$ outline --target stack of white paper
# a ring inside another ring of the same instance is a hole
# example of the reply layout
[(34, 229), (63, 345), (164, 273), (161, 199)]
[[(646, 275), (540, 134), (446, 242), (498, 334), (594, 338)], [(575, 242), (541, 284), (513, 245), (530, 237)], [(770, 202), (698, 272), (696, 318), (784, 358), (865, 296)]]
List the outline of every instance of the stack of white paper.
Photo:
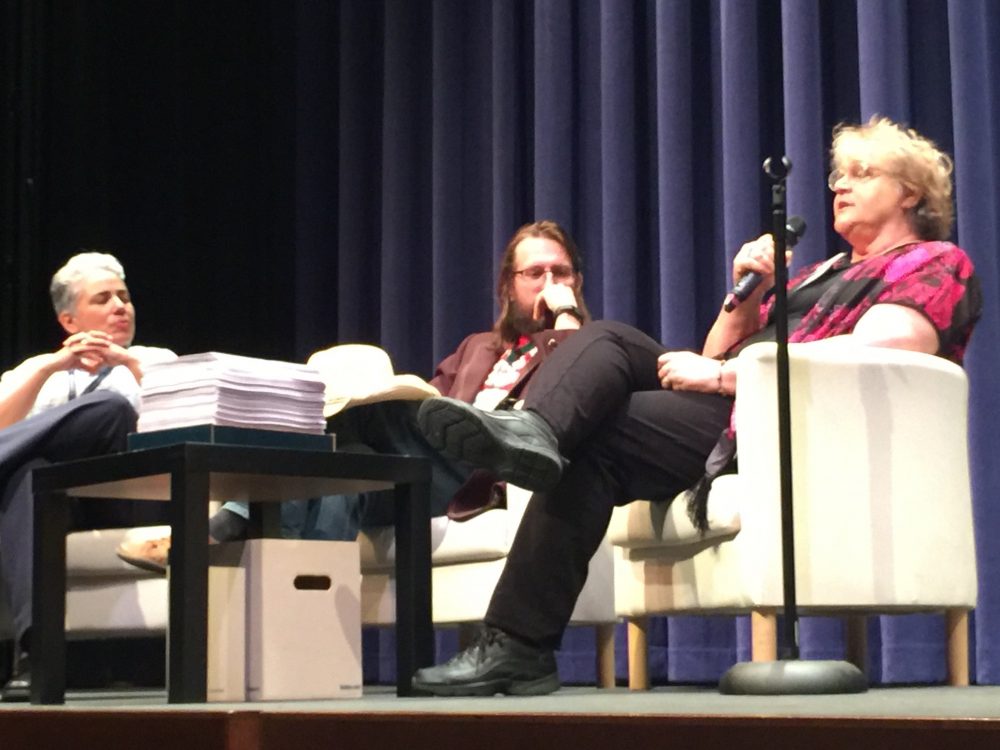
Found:
[(152, 365), (145, 369), (142, 384), (142, 399), (137, 431), (143, 432), (204, 424), (321, 434), (325, 431), (324, 404), (324, 384), (315, 368), (301, 364), (209, 352), (179, 357), (172, 361)]

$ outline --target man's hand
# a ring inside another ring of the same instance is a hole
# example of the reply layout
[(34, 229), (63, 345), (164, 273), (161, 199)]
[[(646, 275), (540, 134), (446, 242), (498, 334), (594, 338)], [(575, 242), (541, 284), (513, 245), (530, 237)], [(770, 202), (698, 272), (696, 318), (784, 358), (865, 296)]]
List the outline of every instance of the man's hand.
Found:
[[(545, 317), (546, 313), (550, 313), (562, 307), (576, 307), (578, 304), (573, 287), (552, 283), (543, 288), (536, 298), (533, 310), (533, 318), (540, 321)], [(569, 315), (559, 317), (571, 319), (567, 321), (554, 321), (555, 328), (580, 328), (580, 321)]]
[(675, 351), (662, 354), (658, 359), (658, 375), (662, 388), (669, 390), (684, 390), (711, 393), (719, 393), (721, 389), (722, 362), (688, 351)]

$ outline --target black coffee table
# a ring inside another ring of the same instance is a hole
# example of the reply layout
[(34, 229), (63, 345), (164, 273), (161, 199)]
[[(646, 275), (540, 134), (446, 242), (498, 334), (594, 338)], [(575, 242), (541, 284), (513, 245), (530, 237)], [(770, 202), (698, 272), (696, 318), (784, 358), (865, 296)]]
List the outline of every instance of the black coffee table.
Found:
[(397, 695), (412, 695), (410, 680), (415, 669), (433, 663), (431, 600), (429, 488), (430, 464), (426, 459), (403, 456), (257, 447), (189, 442), (46, 466), (34, 471), (34, 565), (32, 643), (32, 704), (57, 704), (65, 701), (65, 612), (66, 566), (65, 538), (69, 527), (69, 497), (168, 501), (172, 538), (169, 602), (168, 661), (168, 702), (193, 703), (206, 701), (208, 504), (212, 500), (244, 500), (251, 503), (251, 536), (278, 536), (280, 501), (381, 489), (394, 489), (396, 547)]

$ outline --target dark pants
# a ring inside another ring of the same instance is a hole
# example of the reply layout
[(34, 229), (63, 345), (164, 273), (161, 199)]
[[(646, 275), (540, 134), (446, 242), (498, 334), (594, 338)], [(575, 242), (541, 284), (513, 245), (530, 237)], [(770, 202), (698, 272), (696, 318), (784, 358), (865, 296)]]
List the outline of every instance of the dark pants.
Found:
[[(128, 400), (113, 391), (98, 391), (14, 424), (0, 432), (0, 571), (8, 594), (16, 635), (20, 638), (30, 626), (33, 558), (33, 516), (32, 469), (52, 463), (88, 457), (124, 450), (127, 434), (135, 428), (136, 414)], [(78, 503), (73, 510), (73, 523), (76, 528), (126, 526), (155, 520), (139, 518), (133, 511), (133, 503), (94, 500)]]
[(536, 493), (529, 502), (485, 618), (487, 623), (545, 646), (557, 647), (587, 576), (589, 562), (604, 536), (614, 507), (637, 498), (666, 501), (693, 484), (704, 474), (705, 461), (729, 420), (733, 400), (714, 394), (662, 390), (657, 375), (657, 357), (666, 350), (659, 343), (628, 325), (606, 321), (590, 324), (561, 344), (535, 376), (524, 406), (542, 416), (553, 427), (562, 453), (570, 460), (559, 483), (550, 493)]
[[(440, 455), (430, 447), (416, 426), (415, 415), (419, 401), (385, 401), (349, 408), (329, 420), (328, 429), (336, 434), (338, 450), (348, 452), (372, 452), (423, 457), (431, 460), (430, 510), (432, 516), (444, 515), (452, 497), (464, 483), (470, 471)], [(286, 536), (350, 541), (356, 539), (359, 529), (393, 525), (393, 491), (330, 496), (297, 503), (283, 502), (282, 513), (283, 532)]]

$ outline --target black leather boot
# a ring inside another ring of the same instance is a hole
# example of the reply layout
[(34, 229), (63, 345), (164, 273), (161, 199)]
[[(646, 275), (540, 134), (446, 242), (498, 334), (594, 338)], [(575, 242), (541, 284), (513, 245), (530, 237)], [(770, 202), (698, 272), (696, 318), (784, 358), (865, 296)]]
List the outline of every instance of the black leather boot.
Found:
[(417, 417), (418, 425), (430, 445), (444, 455), (479, 468), (489, 469), (500, 478), (518, 486), (536, 492), (548, 491), (558, 483), (565, 461), (560, 454), (557, 440), (549, 424), (534, 412), (512, 410), (484, 411), (462, 401), (444, 397), (428, 399), (422, 402)]
[(415, 689), (441, 696), (485, 696), (500, 693), (515, 695), (541, 695), (553, 692), (560, 687), (559, 679), (553, 651), (526, 643), (494, 627), (483, 626), (470, 646), (442, 665), (418, 670), (411, 681)]
[(13, 674), (0, 690), (0, 702), (25, 702), (30, 700), (31, 694), (31, 671), (30, 658), (27, 652), (22, 652), (15, 661)]

